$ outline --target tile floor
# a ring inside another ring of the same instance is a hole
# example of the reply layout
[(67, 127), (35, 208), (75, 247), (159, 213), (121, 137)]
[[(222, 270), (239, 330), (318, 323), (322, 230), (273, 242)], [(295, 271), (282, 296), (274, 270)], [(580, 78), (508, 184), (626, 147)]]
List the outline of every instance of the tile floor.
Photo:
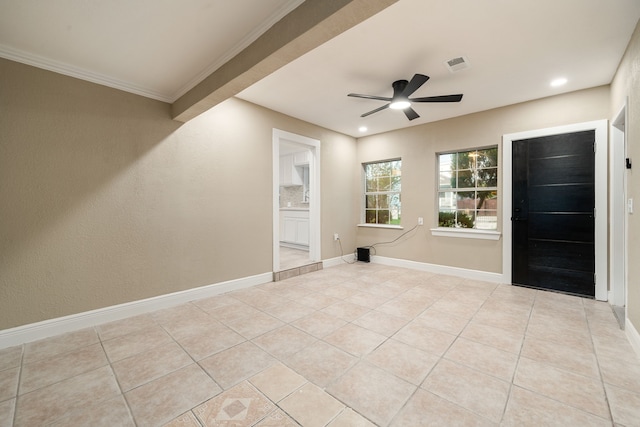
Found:
[(291, 268), (303, 266), (311, 263), (309, 256), (309, 251), (308, 251), (280, 246), (280, 270), (286, 270)]
[(11, 348), (0, 350), (0, 426), (333, 426), (544, 426), (640, 426), (640, 363), (619, 327), (608, 304), (569, 296), (371, 264), (360, 263), (329, 268), (283, 281), (275, 282)]

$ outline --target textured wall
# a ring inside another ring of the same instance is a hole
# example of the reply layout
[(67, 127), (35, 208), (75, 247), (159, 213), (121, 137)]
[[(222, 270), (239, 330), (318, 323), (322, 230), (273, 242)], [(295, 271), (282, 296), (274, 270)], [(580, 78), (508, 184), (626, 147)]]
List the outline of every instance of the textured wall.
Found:
[(355, 140), (233, 98), (185, 124), (173, 121), (167, 104), (5, 60), (0, 59), (0, 282), (0, 330), (11, 327), (272, 271), (272, 131), (273, 127), (321, 140), (323, 229), (323, 259), (340, 255), (329, 233), (340, 232), (346, 245), (354, 247), (356, 212), (354, 186), (342, 184), (352, 180), (343, 163), (355, 163)]
[(631, 39), (611, 86), (611, 109), (608, 117), (614, 117), (625, 104), (625, 99), (628, 99), (626, 132), (628, 156), (635, 161), (632, 170), (627, 171), (627, 197), (635, 199), (636, 213), (628, 216), (627, 242), (628, 246), (627, 258), (628, 262), (627, 301), (627, 315), (637, 331), (640, 331), (640, 265), (637, 261), (640, 257), (640, 219), (638, 208), (640, 200), (640, 174), (638, 170), (640, 157), (640, 21)]
[[(502, 135), (512, 133), (607, 118), (609, 114), (609, 86), (599, 87), (492, 110), (364, 138), (358, 139), (358, 163), (401, 157), (402, 161), (402, 205), (403, 225), (406, 231), (415, 225), (419, 216), (424, 218), (424, 226), (413, 232), (412, 237), (392, 246), (384, 245), (375, 248), (379, 255), (441, 265), (502, 273), (502, 240), (495, 241), (432, 236), (429, 229), (437, 226), (436, 205), (436, 152), (494, 145), (498, 145), (500, 156)], [(400, 232), (395, 230), (360, 227), (357, 242), (358, 246), (393, 240)], [(502, 219), (500, 201), (498, 221), (499, 229)], [(503, 183), (499, 178), (499, 192)], [(500, 193), (501, 200), (506, 195)]]

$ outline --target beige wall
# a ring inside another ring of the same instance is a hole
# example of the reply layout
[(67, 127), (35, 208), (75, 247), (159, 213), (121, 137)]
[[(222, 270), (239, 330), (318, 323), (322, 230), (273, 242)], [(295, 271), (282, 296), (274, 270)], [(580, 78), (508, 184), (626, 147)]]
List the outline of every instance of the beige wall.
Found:
[(0, 59), (0, 330), (34, 322), (272, 271), (272, 127), (321, 140), (323, 259), (340, 255), (330, 233), (339, 232), (346, 246), (355, 246), (356, 198), (350, 168), (355, 162), (355, 140), (233, 98), (184, 125), (171, 120), (169, 105), (9, 61)]
[[(436, 202), (436, 152), (461, 149), (498, 144), (501, 154), (501, 137), (505, 134), (609, 118), (609, 86), (594, 88), (460, 117), (359, 139), (357, 157), (359, 163), (402, 157), (402, 221), (405, 231), (416, 225), (418, 216), (424, 218), (424, 225), (393, 246), (385, 245), (375, 247), (378, 255), (427, 263), (498, 273), (502, 273), (502, 240), (496, 241), (432, 236), (429, 229), (437, 225)], [(357, 236), (358, 247), (376, 243), (390, 241), (400, 235), (403, 231), (360, 227)], [(357, 170), (357, 181), (361, 180), (361, 171)], [(499, 212), (499, 225), (503, 219)], [(501, 192), (502, 183), (500, 178), (499, 187)], [(501, 198), (506, 196), (500, 193)]]
[(608, 117), (613, 118), (624, 105), (626, 99), (628, 99), (626, 130), (628, 157), (635, 161), (632, 170), (627, 171), (627, 197), (635, 199), (636, 213), (628, 216), (628, 226), (627, 235), (628, 251), (627, 314), (636, 331), (640, 331), (640, 265), (637, 261), (640, 257), (640, 218), (637, 211), (640, 199), (640, 175), (638, 171), (640, 158), (640, 22), (639, 22), (628, 46), (611, 86), (611, 108)]

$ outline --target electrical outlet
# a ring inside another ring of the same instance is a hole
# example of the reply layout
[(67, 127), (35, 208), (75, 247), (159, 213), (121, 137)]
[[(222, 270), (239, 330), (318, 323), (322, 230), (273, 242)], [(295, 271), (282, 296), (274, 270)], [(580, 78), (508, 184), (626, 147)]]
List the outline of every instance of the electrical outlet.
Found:
[(423, 217), (418, 217), (418, 225), (423, 225)]
[(338, 241), (339, 240), (339, 236), (338, 233), (334, 233), (334, 241)]

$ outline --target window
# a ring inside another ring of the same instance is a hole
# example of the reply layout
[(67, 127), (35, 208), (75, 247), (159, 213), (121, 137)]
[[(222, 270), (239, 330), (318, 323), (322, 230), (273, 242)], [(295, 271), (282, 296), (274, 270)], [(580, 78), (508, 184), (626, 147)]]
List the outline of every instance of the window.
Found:
[(493, 147), (438, 154), (439, 173), (438, 190), (438, 205), (439, 209), (438, 222), (438, 227), (471, 228), (485, 230), (497, 230), (497, 208), (498, 196), (497, 189), (498, 171), (497, 146)]
[(363, 164), (365, 175), (365, 189), (364, 194), (365, 218), (365, 223), (370, 224), (376, 224), (399, 225), (401, 218), (401, 159)]

